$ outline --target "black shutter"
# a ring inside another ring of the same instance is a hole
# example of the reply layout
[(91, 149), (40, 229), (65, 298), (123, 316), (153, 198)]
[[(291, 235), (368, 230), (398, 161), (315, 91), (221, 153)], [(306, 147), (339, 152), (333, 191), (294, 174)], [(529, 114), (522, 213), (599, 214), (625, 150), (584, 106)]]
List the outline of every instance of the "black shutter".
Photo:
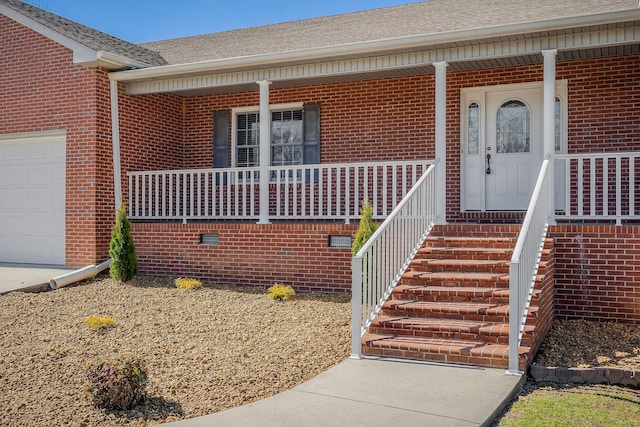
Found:
[(303, 133), (303, 164), (320, 164), (320, 104), (304, 104)]
[(214, 120), (213, 127), (213, 168), (225, 168), (229, 167), (229, 154), (230, 146), (229, 123), (229, 117), (230, 115), (229, 110), (220, 110), (214, 112), (213, 119)]
[[(320, 104), (304, 104), (303, 131), (303, 164), (320, 164)], [(313, 182), (318, 182), (318, 170), (315, 170), (313, 176)], [(312, 181), (308, 170), (306, 173), (306, 181), (310, 182)]]

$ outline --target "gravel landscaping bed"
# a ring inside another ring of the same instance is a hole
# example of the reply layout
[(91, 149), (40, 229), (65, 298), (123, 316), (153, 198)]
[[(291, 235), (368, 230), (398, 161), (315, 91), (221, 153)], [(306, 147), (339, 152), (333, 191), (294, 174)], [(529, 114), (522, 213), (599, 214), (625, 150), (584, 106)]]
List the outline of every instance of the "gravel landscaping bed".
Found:
[(584, 368), (593, 367), (611, 367), (629, 369), (640, 369), (640, 327), (635, 325), (621, 324), (613, 322), (597, 322), (582, 320), (567, 320), (561, 321), (555, 320), (550, 331), (545, 338), (533, 364), (551, 367)]
[[(116, 425), (145, 426), (208, 414), (268, 397), (302, 383), (348, 357), (350, 349), (350, 331), (351, 309), (348, 295), (300, 294), (293, 300), (281, 302), (269, 300), (264, 289), (215, 286), (207, 283), (200, 289), (189, 291), (175, 288), (171, 279), (142, 277), (126, 284), (116, 284), (109, 277), (55, 291), (36, 294), (14, 292), (0, 297), (0, 426), (111, 426)], [(85, 390), (84, 365), (100, 358), (115, 358), (126, 355), (146, 360), (149, 374), (148, 398), (131, 411), (107, 411), (94, 408)], [(84, 324), (84, 319), (92, 315), (113, 317), (117, 323), (115, 327), (95, 333)]]

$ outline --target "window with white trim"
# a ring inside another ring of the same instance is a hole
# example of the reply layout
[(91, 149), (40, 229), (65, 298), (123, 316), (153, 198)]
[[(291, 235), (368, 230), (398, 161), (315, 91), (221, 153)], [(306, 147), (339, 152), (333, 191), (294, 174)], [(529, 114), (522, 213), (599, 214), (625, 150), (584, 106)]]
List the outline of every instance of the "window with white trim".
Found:
[[(269, 156), (271, 164), (266, 166), (276, 166), (280, 167), (320, 163), (320, 104), (314, 103), (308, 104), (296, 103), (272, 105), (270, 110), (271, 118), (271, 143)], [(260, 116), (258, 107), (244, 107), (231, 110), (218, 110), (213, 113), (213, 166), (217, 168), (238, 167), (258, 167), (260, 160)]]
[[(303, 108), (293, 108), (284, 110), (271, 111), (271, 166), (302, 165), (304, 160), (303, 151)], [(259, 166), (260, 134), (260, 112), (240, 112), (236, 114), (235, 141), (235, 166), (240, 167), (254, 167)]]

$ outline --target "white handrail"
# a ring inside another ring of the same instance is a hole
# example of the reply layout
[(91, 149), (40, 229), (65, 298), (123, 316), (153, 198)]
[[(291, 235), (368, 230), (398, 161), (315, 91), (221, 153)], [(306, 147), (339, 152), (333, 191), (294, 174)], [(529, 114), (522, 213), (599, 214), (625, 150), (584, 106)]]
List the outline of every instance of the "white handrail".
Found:
[(537, 272), (549, 224), (548, 209), (551, 187), (547, 175), (550, 160), (548, 156), (543, 162), (517, 241), (510, 263), (509, 278), (509, 374), (519, 374), (519, 349), (535, 282)]
[(361, 338), (384, 303), (433, 227), (436, 217), (436, 163), (429, 167), (394, 210), (352, 259), (352, 358), (361, 358)]

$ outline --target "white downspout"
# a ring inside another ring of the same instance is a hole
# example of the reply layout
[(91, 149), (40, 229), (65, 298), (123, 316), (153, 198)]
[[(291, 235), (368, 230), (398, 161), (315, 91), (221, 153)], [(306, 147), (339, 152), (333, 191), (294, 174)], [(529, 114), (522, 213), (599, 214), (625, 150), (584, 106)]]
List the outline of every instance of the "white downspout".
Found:
[(103, 271), (109, 267), (113, 259), (110, 258), (97, 265), (90, 265), (80, 269), (53, 278), (48, 282), (51, 289), (55, 290), (73, 283), (95, 277), (99, 273)]
[(122, 204), (121, 166), (120, 151), (119, 119), (118, 100), (118, 82), (114, 80), (110, 80), (110, 92), (111, 112), (112, 132), (113, 170), (114, 188), (115, 210), (119, 209)]
[[(111, 110), (112, 132), (113, 165), (114, 185), (114, 198), (115, 210), (119, 209), (122, 204), (121, 169), (120, 164), (120, 147), (119, 124), (118, 99), (118, 82), (114, 80), (110, 80), (110, 94)], [(82, 280), (92, 278), (109, 267), (113, 259), (109, 258), (98, 265), (90, 265), (63, 275), (52, 278), (49, 282), (50, 288), (54, 290)]]

